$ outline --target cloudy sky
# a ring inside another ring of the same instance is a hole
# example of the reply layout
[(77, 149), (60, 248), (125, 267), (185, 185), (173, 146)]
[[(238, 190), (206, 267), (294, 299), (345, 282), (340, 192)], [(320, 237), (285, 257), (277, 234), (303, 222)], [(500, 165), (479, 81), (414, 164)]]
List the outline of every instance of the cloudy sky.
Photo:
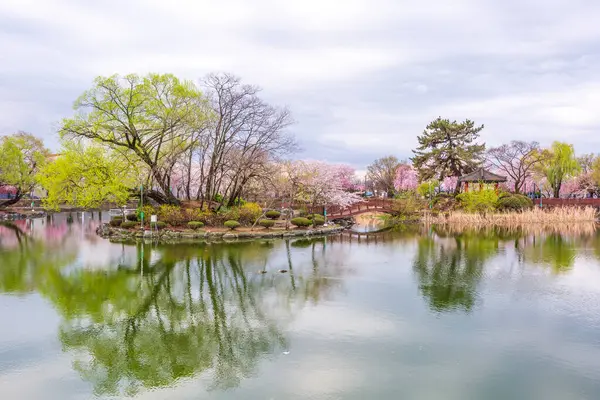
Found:
[(272, 0), (236, 1), (169, 0), (88, 1), (65, 0), (1, 0), (0, 5), (0, 134), (23, 130), (42, 136), (49, 147), (57, 149), (56, 127), (61, 118), (72, 114), (72, 102), (99, 75), (157, 72), (171, 72), (183, 78), (197, 79), (211, 71), (234, 72), (246, 82), (262, 86), (269, 102), (290, 107), (297, 122), (292, 129), (305, 151), (300, 157), (348, 163), (361, 170), (374, 158), (390, 154), (406, 159), (427, 122), (439, 116), (452, 119), (469, 118), (484, 124), (483, 139), (491, 146), (512, 139), (537, 140), (544, 145), (560, 138), (574, 143), (578, 152), (600, 152), (600, 2), (593, 0), (432, 0), (419, 2), (404, 0), (313, 0), (291, 1)]

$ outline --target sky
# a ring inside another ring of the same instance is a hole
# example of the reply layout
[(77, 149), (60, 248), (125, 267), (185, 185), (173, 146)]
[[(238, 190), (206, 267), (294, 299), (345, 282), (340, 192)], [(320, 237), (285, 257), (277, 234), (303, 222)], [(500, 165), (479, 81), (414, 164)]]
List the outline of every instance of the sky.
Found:
[(491, 147), (514, 139), (535, 140), (546, 146), (556, 139), (573, 143), (578, 153), (600, 152), (600, 111), (600, 2), (593, 0), (434, 0), (417, 2), (405, 0), (313, 0), (291, 1), (271, 0), (235, 1), (169, 0), (87, 1), (63, 0), (1, 0), (0, 5), (0, 135), (24, 130), (41, 137), (52, 150), (59, 149), (57, 130), (61, 119), (72, 115), (72, 103), (100, 75), (159, 72), (197, 81), (209, 72), (228, 72), (263, 88), (262, 95), (272, 104), (290, 107), (296, 123), (290, 128), (304, 151), (296, 157), (349, 164), (361, 171), (374, 159), (391, 154), (406, 160), (426, 125), (439, 116), (453, 120), (470, 119), (485, 126), (481, 138)]

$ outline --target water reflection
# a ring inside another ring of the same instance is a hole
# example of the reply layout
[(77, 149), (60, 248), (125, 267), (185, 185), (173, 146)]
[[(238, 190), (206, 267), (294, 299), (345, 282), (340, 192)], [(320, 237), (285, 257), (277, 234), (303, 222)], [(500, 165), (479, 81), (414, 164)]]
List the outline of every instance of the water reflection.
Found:
[[(121, 245), (122, 253), (117, 262), (100, 269), (90, 268), (72, 268), (78, 253), (62, 246), (58, 249), (28, 234), (16, 225), (4, 225), (3, 238), (13, 237), (18, 245), (2, 248), (3, 267), (0, 271), (0, 290), (9, 293), (23, 293), (36, 290), (49, 300), (64, 318), (58, 331), (63, 350), (75, 355), (73, 366), (85, 380), (93, 383), (95, 395), (132, 395), (143, 389), (172, 385), (180, 379), (206, 372), (210, 373), (213, 388), (226, 389), (238, 386), (242, 379), (253, 374), (260, 359), (286, 349), (288, 345), (283, 329), (305, 303), (317, 303), (341, 287), (343, 268), (327, 268), (325, 239), (301, 240), (279, 242), (159, 246), (148, 243), (139, 243), (133, 246)], [(296, 265), (291, 248), (309, 249), (308, 257), (297, 256)]]
[[(486, 299), (484, 286), (493, 270), (513, 263), (538, 273), (562, 277), (573, 273), (578, 257), (600, 257), (600, 237), (594, 226), (560, 232), (532, 227), (515, 227), (478, 229), (417, 225), (370, 235), (346, 233), (334, 237), (222, 244), (158, 245), (152, 243), (112, 244), (97, 237), (93, 232), (103, 216), (75, 213), (54, 216), (48, 219), (0, 224), (0, 293), (23, 295), (34, 292), (46, 299), (61, 316), (58, 334), (63, 351), (73, 359), (73, 368), (82, 379), (90, 383), (97, 396), (133, 395), (153, 388), (174, 386), (183, 379), (199, 376), (209, 382), (211, 389), (226, 390), (239, 386), (242, 380), (257, 374), (261, 360), (277, 357), (292, 346), (291, 327), (302, 311), (338, 300), (349, 285), (362, 291), (377, 280), (368, 281), (369, 273), (386, 268), (387, 257), (406, 257), (406, 261), (395, 266), (401, 272), (408, 272), (420, 308), (424, 304), (437, 314), (477, 315)], [(372, 298), (383, 295), (378, 292), (370, 297), (358, 297), (353, 307), (365, 308)], [(384, 292), (391, 281), (376, 287)], [(370, 260), (383, 253), (387, 254), (372, 264)], [(363, 274), (361, 278), (353, 280), (356, 269)]]
[(418, 240), (418, 247), (413, 264), (413, 268), (418, 279), (420, 290), (432, 309), (438, 312), (459, 309), (470, 311), (476, 302), (477, 286), (481, 278), (485, 261), (498, 251), (498, 238), (493, 236), (487, 237), (469, 233), (465, 233), (448, 237), (423, 237)]

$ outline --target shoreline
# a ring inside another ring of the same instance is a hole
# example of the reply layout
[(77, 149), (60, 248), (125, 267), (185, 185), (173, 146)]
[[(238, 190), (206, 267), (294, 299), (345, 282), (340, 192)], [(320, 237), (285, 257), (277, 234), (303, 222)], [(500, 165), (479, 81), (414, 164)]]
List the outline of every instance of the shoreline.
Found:
[(264, 239), (275, 239), (305, 237), (320, 236), (327, 236), (341, 233), (347, 229), (345, 226), (337, 225), (312, 229), (297, 229), (285, 231), (269, 231), (265, 230), (236, 232), (237, 231), (219, 231), (215, 232), (207, 231), (174, 231), (166, 229), (149, 234), (149, 231), (132, 230), (128, 230), (116, 227), (112, 227), (108, 224), (103, 224), (95, 230), (97, 235), (112, 242), (117, 243), (144, 240), (150, 240), (162, 243), (227, 242), (231, 242)]

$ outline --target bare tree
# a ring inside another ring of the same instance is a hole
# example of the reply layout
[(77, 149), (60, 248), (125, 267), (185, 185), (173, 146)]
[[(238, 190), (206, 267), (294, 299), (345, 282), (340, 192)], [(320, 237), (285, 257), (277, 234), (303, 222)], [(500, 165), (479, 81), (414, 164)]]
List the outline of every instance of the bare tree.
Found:
[(258, 97), (259, 87), (242, 84), (237, 77), (227, 74), (210, 74), (203, 80), (214, 117), (208, 129), (207, 139), (209, 148), (208, 150), (206, 179), (204, 183), (203, 200), (213, 200), (216, 194), (225, 190), (223, 201), (233, 204), (240, 196), (243, 186), (258, 173), (264, 169), (264, 163), (288, 153), (295, 148), (295, 140), (285, 133), (285, 129), (293, 122), (289, 110), (271, 106)]
[(508, 144), (505, 144), (488, 150), (487, 154), (486, 163), (489, 167), (495, 168), (506, 174), (514, 183), (514, 189), (515, 193), (520, 193), (527, 178), (531, 176), (534, 168), (541, 160), (539, 143), (535, 142), (516, 141), (512, 141)]
[(367, 178), (372, 181), (374, 188), (387, 193), (389, 197), (393, 197), (394, 191), (394, 181), (396, 177), (396, 172), (401, 163), (399, 161), (395, 156), (388, 156), (375, 160), (372, 164), (367, 167)]

